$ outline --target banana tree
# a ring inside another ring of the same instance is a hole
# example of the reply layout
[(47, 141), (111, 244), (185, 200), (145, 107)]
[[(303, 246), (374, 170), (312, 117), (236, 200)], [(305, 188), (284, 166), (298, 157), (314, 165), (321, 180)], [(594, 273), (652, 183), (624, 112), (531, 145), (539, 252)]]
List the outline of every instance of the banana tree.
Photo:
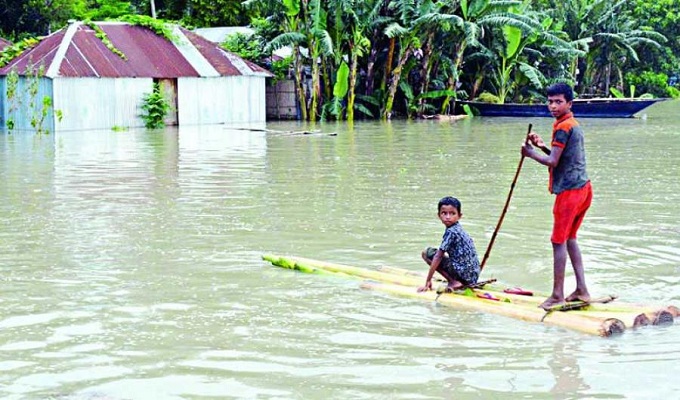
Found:
[[(290, 46), (292, 50), (292, 60), (296, 93), (302, 121), (308, 119), (308, 111), (305, 91), (303, 85), (303, 76), (304, 65), (300, 48), (300, 44), (305, 42), (306, 36), (302, 33), (304, 28), (301, 12), (301, 5), (299, 0), (281, 0), (280, 2), (273, 4), (266, 2), (265, 7), (274, 8), (281, 12), (281, 23), (283, 32), (270, 41), (264, 49), (269, 52), (286, 46)], [(258, 5), (258, 0), (250, 0), (243, 3), (246, 7), (254, 7)]]
[(539, 50), (543, 47), (560, 50), (569, 54), (584, 54), (571, 43), (560, 38), (557, 32), (553, 31), (554, 26), (552, 18), (546, 17), (539, 23), (535, 20), (537, 16), (526, 9), (511, 9), (517, 16), (520, 23), (506, 24), (501, 29), (502, 44), (496, 47), (499, 61), (495, 66), (493, 78), (499, 103), (503, 104), (514, 91), (519, 81), (524, 78), (536, 89), (542, 89), (545, 77), (537, 67), (545, 57), (544, 53)]
[(311, 104), (309, 112), (309, 119), (314, 122), (318, 115), (318, 111), (321, 96), (320, 81), (320, 69), (321, 57), (326, 57), (333, 54), (333, 44), (327, 29), (327, 13), (323, 8), (320, 0), (302, 0), (303, 5), (306, 7), (307, 17), (307, 40), (309, 48), (312, 66), (312, 91)]
[(615, 3), (607, 3), (593, 30), (592, 37), (592, 42), (587, 58), (587, 75), (592, 82), (603, 86), (604, 93), (609, 93), (612, 82), (612, 72), (617, 77), (619, 85), (623, 86), (623, 75), (622, 66), (628, 58), (635, 62), (640, 62), (636, 49), (646, 46), (662, 49), (661, 43), (668, 41), (665, 37), (657, 32), (649, 30), (636, 29), (637, 23), (631, 19), (622, 11), (625, 1)]
[[(450, 69), (447, 73), (447, 85), (446, 90), (450, 93), (456, 93), (460, 85), (461, 70), (464, 63), (464, 57), (469, 48), (478, 48), (482, 47), (479, 40), (488, 31), (492, 28), (508, 25), (521, 27), (527, 25), (522, 17), (512, 12), (511, 8), (520, 6), (523, 2), (506, 0), (461, 0), (457, 3), (458, 8), (451, 9), (448, 14), (444, 17), (450, 25), (450, 29), (446, 32), (446, 41), (451, 44), (450, 51), (453, 63), (447, 64)], [(449, 107), (451, 96), (446, 96), (440, 111), (444, 113)]]
[[(348, 3), (354, 7), (346, 9), (349, 21), (350, 34), (347, 39), (347, 43), (350, 53), (349, 90), (347, 105), (347, 119), (353, 122), (356, 96), (356, 82), (358, 74), (359, 64), (359, 59), (368, 53), (371, 47), (371, 43), (369, 39), (366, 35), (372, 25), (378, 21), (379, 13), (382, 6), (381, 1), (375, 1), (373, 5), (369, 2), (359, 0)], [(363, 108), (364, 112), (368, 111)]]
[(381, 113), (382, 120), (391, 118), (392, 111), (397, 90), (399, 87), (403, 69), (409, 59), (416, 51), (421, 52), (421, 43), (420, 36), (424, 21), (420, 18), (423, 14), (424, 10), (429, 8), (423, 5), (429, 0), (421, 1), (416, 1), (401, 0), (389, 5), (395, 13), (395, 19), (385, 28), (384, 33), (389, 39), (396, 39), (399, 43), (399, 47), (396, 66), (391, 71), (388, 78), (389, 82), (385, 104), (384, 108)]

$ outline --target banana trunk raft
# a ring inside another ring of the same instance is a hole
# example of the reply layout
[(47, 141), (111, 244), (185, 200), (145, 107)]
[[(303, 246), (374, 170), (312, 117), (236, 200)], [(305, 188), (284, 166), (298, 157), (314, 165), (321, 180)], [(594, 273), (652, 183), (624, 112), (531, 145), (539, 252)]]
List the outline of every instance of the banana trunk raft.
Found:
[(274, 255), (267, 254), (261, 257), (275, 266), (309, 273), (342, 276), (361, 281), (360, 288), (416, 299), (437, 302), (456, 309), (485, 312), (543, 324), (561, 327), (581, 332), (605, 337), (622, 333), (626, 330), (648, 325), (671, 325), (680, 312), (676, 306), (658, 306), (635, 304), (613, 301), (615, 297), (608, 297), (586, 304), (573, 304), (574, 309), (558, 310), (546, 312), (538, 306), (546, 296), (510, 293), (501, 285), (490, 283), (480, 288), (469, 288), (462, 292), (444, 293), (437, 291), (417, 292), (416, 288), (424, 283), (424, 274), (394, 267), (382, 267), (378, 269), (370, 269), (298, 257)]

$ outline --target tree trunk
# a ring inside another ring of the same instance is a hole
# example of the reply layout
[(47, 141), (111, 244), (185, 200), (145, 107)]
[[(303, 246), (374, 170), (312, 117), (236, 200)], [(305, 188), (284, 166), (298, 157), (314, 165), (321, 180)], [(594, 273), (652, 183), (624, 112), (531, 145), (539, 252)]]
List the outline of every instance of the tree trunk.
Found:
[[(452, 69), (452, 73), (447, 82), (447, 90), (456, 91), (458, 87), (460, 66), (462, 65), (464, 50), (465, 52), (466, 44), (462, 43), (456, 47), (455, 55), (456, 55)], [(441, 112), (443, 114), (448, 112), (447, 109), (450, 102), (451, 96), (446, 96), (446, 97), (442, 105)], [(454, 108), (455, 106), (455, 100), (454, 102)], [(454, 96), (454, 101), (456, 98)]]
[(401, 72), (409, 57), (411, 52), (410, 44), (403, 52), (400, 58), (399, 62), (397, 66), (392, 72), (389, 86), (388, 95), (386, 103), (385, 108), (382, 114), (382, 119), (390, 119), (392, 111), (394, 101), (400, 80), (401, 76)]
[(324, 56), (322, 59), (322, 76), (324, 84), (324, 95), (323, 99), (328, 100), (332, 99), (333, 95), (332, 93), (333, 83), (331, 76), (333, 76), (333, 73), (327, 62), (327, 60)]
[(392, 67), (394, 56), (395, 46), (395, 42), (396, 42), (395, 38), (390, 38), (390, 40), (387, 57), (385, 71), (381, 85), (381, 90), (384, 91), (387, 85), (387, 82), (392, 72)]
[(604, 96), (606, 97), (610, 95), (611, 77), (611, 62), (610, 62), (606, 65), (605, 70), (605, 92)]
[[(371, 43), (371, 48), (368, 59), (367, 66), (366, 77), (365, 94), (369, 96), (373, 95), (374, 89), (374, 75), (373, 71), (378, 54), (378, 51), (375, 45), (375, 43)], [(374, 31), (374, 36), (377, 36), (377, 31)]]
[(356, 51), (352, 51), (351, 60), (351, 66), (349, 78), (349, 92), (347, 106), (347, 121), (352, 122), (354, 119), (354, 109), (355, 95), (356, 78), (358, 67), (358, 55)]
[(301, 120), (306, 121), (308, 118), (306, 97), (303, 85), (303, 79), (304, 75), (303, 70), (304, 68), (300, 60), (300, 52), (298, 46), (293, 46), (293, 57), (294, 77), (300, 110), (301, 116)]
[(319, 75), (320, 77), (319, 64), (317, 61), (317, 55), (315, 54), (312, 60), (312, 100), (309, 112), (309, 121), (316, 121), (318, 114), (318, 100), (320, 96), (320, 82)]
[[(422, 48), (423, 54), (421, 62), (421, 66), (419, 87), (415, 94), (416, 98), (424, 93), (428, 90), (429, 82), (430, 61), (432, 53), (432, 42), (434, 38), (434, 32), (431, 32), (428, 36), (424, 46)], [(422, 116), (424, 112), (424, 99), (418, 99), (418, 116)]]

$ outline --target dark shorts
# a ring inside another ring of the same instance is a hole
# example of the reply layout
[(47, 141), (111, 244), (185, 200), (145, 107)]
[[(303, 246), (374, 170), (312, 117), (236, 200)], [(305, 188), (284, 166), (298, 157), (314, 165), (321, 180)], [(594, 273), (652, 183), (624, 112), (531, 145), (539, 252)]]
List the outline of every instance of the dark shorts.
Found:
[[(468, 284), (475, 283), (477, 279), (466, 279), (461, 276), (456, 270), (452, 264), (450, 259), (446, 253), (445, 253), (443, 258), (438, 268), (438, 269), (443, 269), (445, 273), (452, 277), (458, 281), (464, 284)], [(431, 263), (438, 249), (432, 247), (428, 247), (425, 251), (426, 256)]]
[(575, 239), (577, 236), (577, 232), (583, 221), (585, 215), (591, 204), (593, 195), (592, 187), (589, 181), (583, 188), (568, 190), (562, 192), (557, 195), (553, 209), (554, 223), (551, 239), (551, 243), (560, 244), (564, 243), (569, 239)]

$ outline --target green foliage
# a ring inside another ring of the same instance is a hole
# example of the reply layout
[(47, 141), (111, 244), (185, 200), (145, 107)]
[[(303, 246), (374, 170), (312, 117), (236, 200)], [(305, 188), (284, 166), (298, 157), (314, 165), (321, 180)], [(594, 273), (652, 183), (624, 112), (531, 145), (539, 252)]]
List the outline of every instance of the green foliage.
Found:
[(26, 38), (12, 45), (7, 47), (0, 52), (0, 68), (8, 64), (10, 61), (19, 56), (25, 51), (33, 47), (39, 43), (39, 40), (35, 38)]
[(241, 5), (241, 0), (191, 0), (186, 2), (186, 9), (181, 18), (183, 22), (199, 27), (230, 26), (240, 26), (247, 25), (249, 21), (249, 16), (247, 12)]
[(44, 127), (45, 120), (52, 106), (52, 98), (49, 96), (44, 96), (38, 103), (38, 95), (41, 79), (44, 75), (44, 64), (41, 64), (37, 69), (29, 63), (26, 68), (26, 72), (28, 79), (28, 85), (29, 103), (28, 108), (31, 113), (31, 117), (30, 124), (35, 130), (37, 134), (48, 134), (50, 133), (48, 129)]
[(273, 79), (274, 83), (278, 82), (278, 81), (286, 79), (288, 75), (292, 62), (292, 58), (291, 56), (278, 60), (273, 60), (271, 66), (271, 71), (275, 76)]
[(81, 20), (103, 21), (106, 20), (119, 18), (123, 16), (133, 14), (134, 10), (132, 5), (129, 1), (109, 0), (87, 0), (83, 8), (76, 10), (75, 17)]
[(153, 86), (152, 92), (145, 95), (142, 100), (142, 105), (141, 107), (143, 111), (141, 117), (145, 123), (145, 126), (150, 129), (156, 129), (163, 128), (165, 124), (164, 120), (171, 108), (169, 101), (163, 96), (159, 83), (155, 82)]
[(463, 104), (463, 110), (466, 115), (471, 118), (474, 117), (474, 113), (471, 108), (469, 104), (465, 104), (464, 106)]
[(680, 91), (678, 88), (671, 86), (669, 86), (667, 90), (668, 96), (674, 99), (680, 98)]
[(481, 102), (488, 103), (493, 103), (498, 104), (501, 102), (500, 101), (499, 97), (495, 95), (488, 92), (483, 92), (478, 96), (476, 100)]
[(163, 20), (156, 19), (143, 15), (124, 15), (120, 20), (137, 26), (141, 26), (151, 30), (160, 36), (172, 42), (176, 42), (178, 39), (173, 33), (172, 27)]
[(247, 35), (243, 33), (237, 32), (226, 37), (225, 41), (220, 46), (224, 49), (232, 53), (236, 54), (245, 59), (258, 63), (266, 56), (264, 49), (265, 45), (253, 35)]
[(350, 71), (348, 65), (343, 61), (340, 66), (337, 72), (335, 84), (333, 90), (333, 95), (338, 98), (344, 98), (348, 92), (349, 86), (348, 80)]
[(20, 99), (17, 99), (16, 95), (17, 95), (18, 84), (19, 78), (16, 67), (13, 67), (9, 72), (6, 77), (6, 92), (8, 107), (8, 117), (6, 123), (7, 128), (10, 133), (15, 128), (14, 113), (18, 108)]
[(615, 98), (624, 98), (625, 96), (622, 92), (617, 89), (613, 87), (609, 89), (611, 93)]
[(628, 84), (633, 85), (642, 92), (651, 94), (657, 97), (668, 97), (673, 95), (669, 92), (668, 77), (665, 73), (656, 73), (652, 71), (645, 71), (638, 75), (630, 73), (625, 75), (625, 80)]
[[(38, 68), (29, 62), (26, 67), (25, 74), (25, 86), (20, 88), (20, 78), (17, 70), (15, 67), (10, 70), (6, 77), (6, 90), (8, 109), (8, 117), (6, 123), (7, 128), (9, 132), (13, 131), (16, 126), (15, 116), (19, 111), (30, 118), (30, 124), (37, 134), (48, 134), (51, 132), (45, 126), (45, 122), (53, 106), (53, 102), (51, 96), (44, 96), (39, 99), (39, 94), (41, 78), (44, 77), (45, 69), (42, 63)], [(55, 115), (61, 120), (61, 111), (55, 111)]]

